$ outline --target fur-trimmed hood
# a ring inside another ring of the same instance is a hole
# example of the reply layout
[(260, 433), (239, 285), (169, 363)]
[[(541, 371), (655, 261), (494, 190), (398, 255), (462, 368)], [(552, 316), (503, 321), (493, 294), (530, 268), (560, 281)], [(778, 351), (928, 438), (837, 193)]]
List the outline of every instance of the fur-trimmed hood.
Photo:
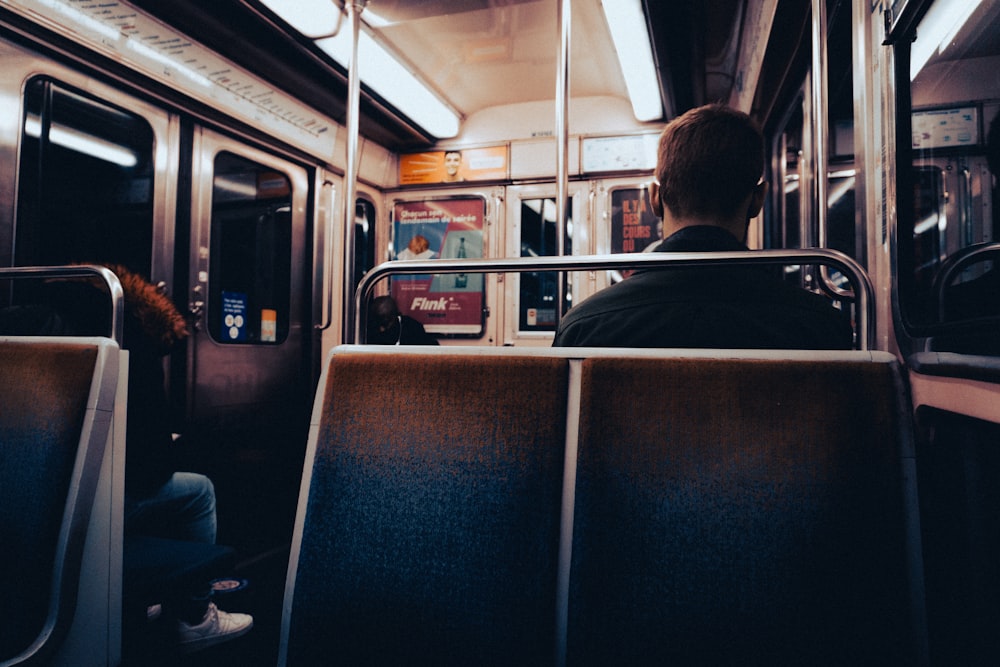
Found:
[(133, 327), (163, 354), (169, 352), (175, 344), (188, 336), (187, 321), (169, 298), (159, 291), (157, 287), (141, 276), (120, 265), (106, 265), (118, 277), (123, 289), (126, 329)]

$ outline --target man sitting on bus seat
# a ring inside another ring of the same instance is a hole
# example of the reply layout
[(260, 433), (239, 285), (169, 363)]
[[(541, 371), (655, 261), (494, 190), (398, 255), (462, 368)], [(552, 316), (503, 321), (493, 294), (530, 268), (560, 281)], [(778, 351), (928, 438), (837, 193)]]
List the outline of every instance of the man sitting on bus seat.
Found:
[(372, 301), (369, 312), (367, 336), (366, 342), (370, 344), (391, 345), (439, 345), (437, 339), (426, 331), (421, 323), (410, 317), (401, 314), (395, 300), (390, 296), (380, 296)]
[[(824, 297), (784, 282), (774, 269), (730, 264), (715, 266), (638, 270), (628, 278), (597, 293), (572, 308), (561, 320), (553, 344), (559, 346), (796, 349), (851, 349), (854, 339), (849, 318)], [(656, 181), (650, 184), (650, 200), (656, 214), (662, 218), (665, 238), (653, 252), (745, 251), (748, 222), (760, 212), (768, 187), (762, 178), (764, 167), (764, 142), (758, 126), (745, 113), (717, 104), (691, 110), (667, 124), (659, 140)]]

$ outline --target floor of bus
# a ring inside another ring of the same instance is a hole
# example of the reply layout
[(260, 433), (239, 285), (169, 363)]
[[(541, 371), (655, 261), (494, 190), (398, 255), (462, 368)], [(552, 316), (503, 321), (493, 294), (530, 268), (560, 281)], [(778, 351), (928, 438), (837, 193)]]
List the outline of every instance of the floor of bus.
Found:
[(254, 627), (244, 636), (192, 654), (180, 655), (173, 640), (174, 623), (165, 618), (149, 623), (135, 636), (123, 637), (124, 667), (222, 666), (273, 667), (277, 661), (284, 587), (305, 444), (305, 433), (294, 436), (259, 435), (253, 443), (245, 436), (227, 439), (211, 435), (198, 440), (190, 438), (183, 444), (182, 469), (208, 474), (216, 487), (218, 531), (217, 543), (233, 547), (237, 553), (234, 571), (221, 575), (248, 582), (244, 589), (232, 594), (215, 596), (220, 609), (251, 614), (254, 618)]

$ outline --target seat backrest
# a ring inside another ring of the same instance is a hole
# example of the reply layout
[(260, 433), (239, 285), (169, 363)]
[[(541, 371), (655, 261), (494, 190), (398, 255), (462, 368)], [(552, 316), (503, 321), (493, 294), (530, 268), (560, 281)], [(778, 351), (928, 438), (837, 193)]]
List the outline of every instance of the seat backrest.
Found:
[(68, 628), (74, 613), (84, 542), (111, 423), (118, 378), (119, 346), (108, 339), (72, 339), (0, 338), (0, 483), (0, 619), (0, 666), (46, 661)]
[(555, 627), (555, 604), (566, 421), (567, 365), (566, 359), (450, 355), (443, 349), (422, 355), (411, 350), (408, 354), (334, 353), (321, 381), (312, 424), (286, 588), (280, 664), (540, 664), (552, 661)]
[(895, 359), (886, 353), (818, 353), (815, 359), (741, 358), (592, 358), (582, 361), (579, 449), (568, 607), (567, 665), (644, 664), (698, 665), (715, 664), (921, 664), (925, 656), (912, 441), (905, 390)]

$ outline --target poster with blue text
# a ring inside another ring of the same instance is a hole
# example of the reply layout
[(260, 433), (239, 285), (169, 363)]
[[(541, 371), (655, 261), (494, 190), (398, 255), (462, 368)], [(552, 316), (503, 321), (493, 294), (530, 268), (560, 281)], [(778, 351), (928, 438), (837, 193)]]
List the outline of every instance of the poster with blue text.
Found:
[[(483, 232), (485, 212), (485, 200), (478, 198), (452, 198), (428, 201), (396, 202), (393, 213), (393, 243), (395, 260), (477, 258), (483, 257)], [(391, 281), (391, 294), (398, 304), (401, 313), (420, 321), (428, 332), (442, 334), (481, 335), (483, 326), (484, 274), (456, 274), (396, 276)]]

